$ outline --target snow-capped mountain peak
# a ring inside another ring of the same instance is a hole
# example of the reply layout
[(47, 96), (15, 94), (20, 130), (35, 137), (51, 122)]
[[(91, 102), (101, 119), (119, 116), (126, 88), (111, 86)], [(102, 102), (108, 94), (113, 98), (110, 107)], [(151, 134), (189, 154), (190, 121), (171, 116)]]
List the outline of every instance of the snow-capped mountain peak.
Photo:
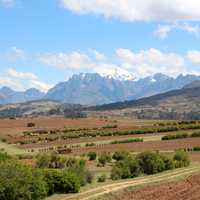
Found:
[(120, 68), (111, 69), (107, 68), (109, 69), (102, 69), (98, 70), (98, 72), (97, 73), (104, 77), (111, 78), (109, 79), (114, 79), (122, 81), (129, 80), (135, 80), (135, 78), (132, 73), (129, 72), (125, 70)]

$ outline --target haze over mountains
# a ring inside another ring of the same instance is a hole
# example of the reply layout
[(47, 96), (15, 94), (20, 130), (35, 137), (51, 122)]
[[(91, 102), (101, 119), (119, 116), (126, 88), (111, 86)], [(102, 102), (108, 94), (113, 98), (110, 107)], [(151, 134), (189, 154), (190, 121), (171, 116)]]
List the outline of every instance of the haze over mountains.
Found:
[(84, 74), (73, 75), (69, 80), (65, 82), (59, 83), (45, 94), (33, 88), (28, 90), (24, 92), (17, 92), (7, 87), (0, 88), (0, 104), (19, 103), (28, 101), (46, 99), (60, 101), (64, 103), (76, 104), (89, 105), (93, 105), (106, 104), (121, 101), (138, 99), (144, 97), (146, 97), (176, 89), (180, 89), (186, 85), (196, 80), (200, 80), (200, 76), (190, 75), (185, 76), (181, 75), (175, 78), (170, 77), (162, 74), (158, 74), (141, 79), (137, 80), (130, 80), (108, 76), (104, 77), (98, 74), (92, 74), (88, 73)]

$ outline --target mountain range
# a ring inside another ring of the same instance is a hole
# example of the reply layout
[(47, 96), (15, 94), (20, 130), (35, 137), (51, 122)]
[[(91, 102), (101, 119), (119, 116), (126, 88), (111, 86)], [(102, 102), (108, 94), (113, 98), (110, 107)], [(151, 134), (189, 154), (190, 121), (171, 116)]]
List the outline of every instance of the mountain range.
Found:
[(180, 89), (186, 85), (196, 80), (200, 80), (200, 76), (190, 75), (179, 75), (178, 77), (174, 78), (168, 76), (163, 74), (158, 74), (137, 80), (125, 79), (118, 78), (110, 76), (102, 76), (96, 73), (87, 73), (85, 74), (80, 74), (74, 75), (68, 80), (64, 82), (59, 83), (52, 88), (46, 93), (41, 92), (38, 90), (33, 88), (23, 92), (18, 92), (6, 87), (0, 88), (0, 104), (4, 104), (19, 103), (36, 100), (46, 100), (44, 99), (59, 101), (63, 103), (75, 104), (90, 105), (95, 105), (106, 104), (120, 101), (131, 100), (135, 100), (141, 98), (146, 97), (176, 89)]
[(91, 114), (93, 115), (102, 116), (106, 115), (108, 117), (118, 116), (122, 117), (122, 116), (140, 119), (181, 119), (200, 120), (200, 80), (198, 81), (196, 80), (186, 85), (182, 88), (158, 94), (148, 97), (146, 97), (136, 100), (125, 101), (108, 104), (93, 106), (84, 106), (72, 104), (68, 104), (57, 101), (43, 99), (35, 101), (30, 101), (23, 103), (14, 104), (0, 105), (0, 118), (10, 117), (31, 116), (63, 115), (67, 112), (76, 111), (85, 112), (89, 115)]
[(3, 104), (16, 103), (29, 101), (42, 99), (45, 95), (46, 94), (34, 88), (31, 88), (23, 92), (15, 91), (11, 89), (8, 87), (2, 87), (0, 90), (0, 104)]
[(127, 101), (108, 104), (87, 108), (88, 110), (98, 112), (96, 111), (106, 112), (107, 114), (112, 113), (112, 115), (119, 115), (132, 117), (142, 119), (167, 119), (171, 120), (176, 119), (187, 119), (200, 120), (200, 81), (194, 81), (186, 85), (182, 88), (177, 90), (172, 90), (167, 92), (136, 100)]

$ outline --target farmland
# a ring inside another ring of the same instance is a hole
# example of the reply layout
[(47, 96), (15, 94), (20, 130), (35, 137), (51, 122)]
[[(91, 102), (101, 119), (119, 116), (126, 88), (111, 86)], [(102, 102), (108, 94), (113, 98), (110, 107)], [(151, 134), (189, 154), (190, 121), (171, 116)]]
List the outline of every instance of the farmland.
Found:
[[(106, 196), (111, 192), (120, 190), (120, 180), (111, 180), (112, 172), (118, 157), (114, 156), (117, 151), (119, 156), (133, 156), (135, 160), (141, 152), (160, 152), (161, 158), (168, 157), (171, 159), (178, 150), (182, 150), (188, 153), (192, 162), (190, 168), (176, 169), (172, 171), (163, 172), (153, 178), (146, 176), (128, 180), (122, 184), (124, 189), (132, 187), (133, 190), (139, 186), (144, 187), (150, 183), (163, 181), (164, 182), (178, 178), (183, 178), (200, 171), (200, 121), (177, 121), (173, 120), (169, 121), (157, 120), (135, 120), (127, 118), (100, 117), (91, 117), (80, 119), (68, 119), (61, 117), (44, 117), (34, 118), (0, 119), (0, 148), (2, 152), (6, 152), (12, 156), (16, 156), (21, 164), (33, 167), (45, 167), (50, 168), (54, 167), (59, 168), (66, 164), (62, 162), (68, 162), (67, 159), (83, 159), (86, 167), (93, 175), (93, 183), (85, 186), (81, 189), (77, 199), (75, 195), (54, 195), (47, 199), (54, 200), (81, 199), (87, 199), (84, 192), (88, 191), (91, 196), (89, 199), (110, 198), (115, 200), (115, 196)], [(56, 159), (57, 163), (46, 165), (43, 159), (48, 159), (49, 164), (51, 159)], [(93, 187), (97, 187), (97, 194), (93, 196)], [(127, 199), (131, 198), (132, 190), (127, 194)], [(154, 191), (154, 188), (144, 189), (148, 191)], [(56, 157), (52, 155), (56, 152)], [(179, 184), (185, 184), (184, 181)], [(198, 178), (194, 177), (195, 181)]]

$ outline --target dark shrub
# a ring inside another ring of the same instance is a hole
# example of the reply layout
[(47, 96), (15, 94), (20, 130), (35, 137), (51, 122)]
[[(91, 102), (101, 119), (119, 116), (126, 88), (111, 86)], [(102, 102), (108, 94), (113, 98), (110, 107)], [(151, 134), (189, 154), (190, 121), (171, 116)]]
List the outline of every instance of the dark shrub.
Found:
[(143, 173), (148, 174), (153, 174), (164, 171), (165, 169), (165, 164), (161, 156), (160, 155), (160, 154), (152, 152), (143, 152), (145, 153), (141, 153), (137, 156), (138, 162), (139, 160), (139, 165), (140, 165), (143, 172)]
[(90, 161), (95, 160), (96, 160), (97, 155), (96, 152), (89, 152), (88, 155)]
[(100, 176), (99, 176), (97, 181), (100, 182), (105, 182), (107, 178), (108, 177), (104, 174)]
[(36, 126), (35, 123), (29, 122), (31, 123), (27, 123), (27, 127), (35, 127)]
[(164, 155), (161, 156), (163, 161), (164, 161), (165, 169), (165, 170), (169, 170), (174, 169), (175, 165), (174, 167), (174, 163), (173, 159)]
[(49, 189), (49, 194), (58, 193), (75, 193), (79, 191), (80, 187), (80, 181), (78, 177), (75, 173), (59, 170), (51, 169), (44, 171), (45, 179), (48, 185)]
[(119, 179), (123, 179), (136, 177), (140, 175), (141, 174), (141, 170), (138, 161), (134, 158), (130, 157), (126, 159), (116, 162), (112, 169), (111, 174), (111, 179), (115, 180)]
[(112, 157), (113, 159), (117, 161), (124, 160), (129, 156), (131, 155), (127, 152), (125, 151), (118, 151), (114, 153)]

